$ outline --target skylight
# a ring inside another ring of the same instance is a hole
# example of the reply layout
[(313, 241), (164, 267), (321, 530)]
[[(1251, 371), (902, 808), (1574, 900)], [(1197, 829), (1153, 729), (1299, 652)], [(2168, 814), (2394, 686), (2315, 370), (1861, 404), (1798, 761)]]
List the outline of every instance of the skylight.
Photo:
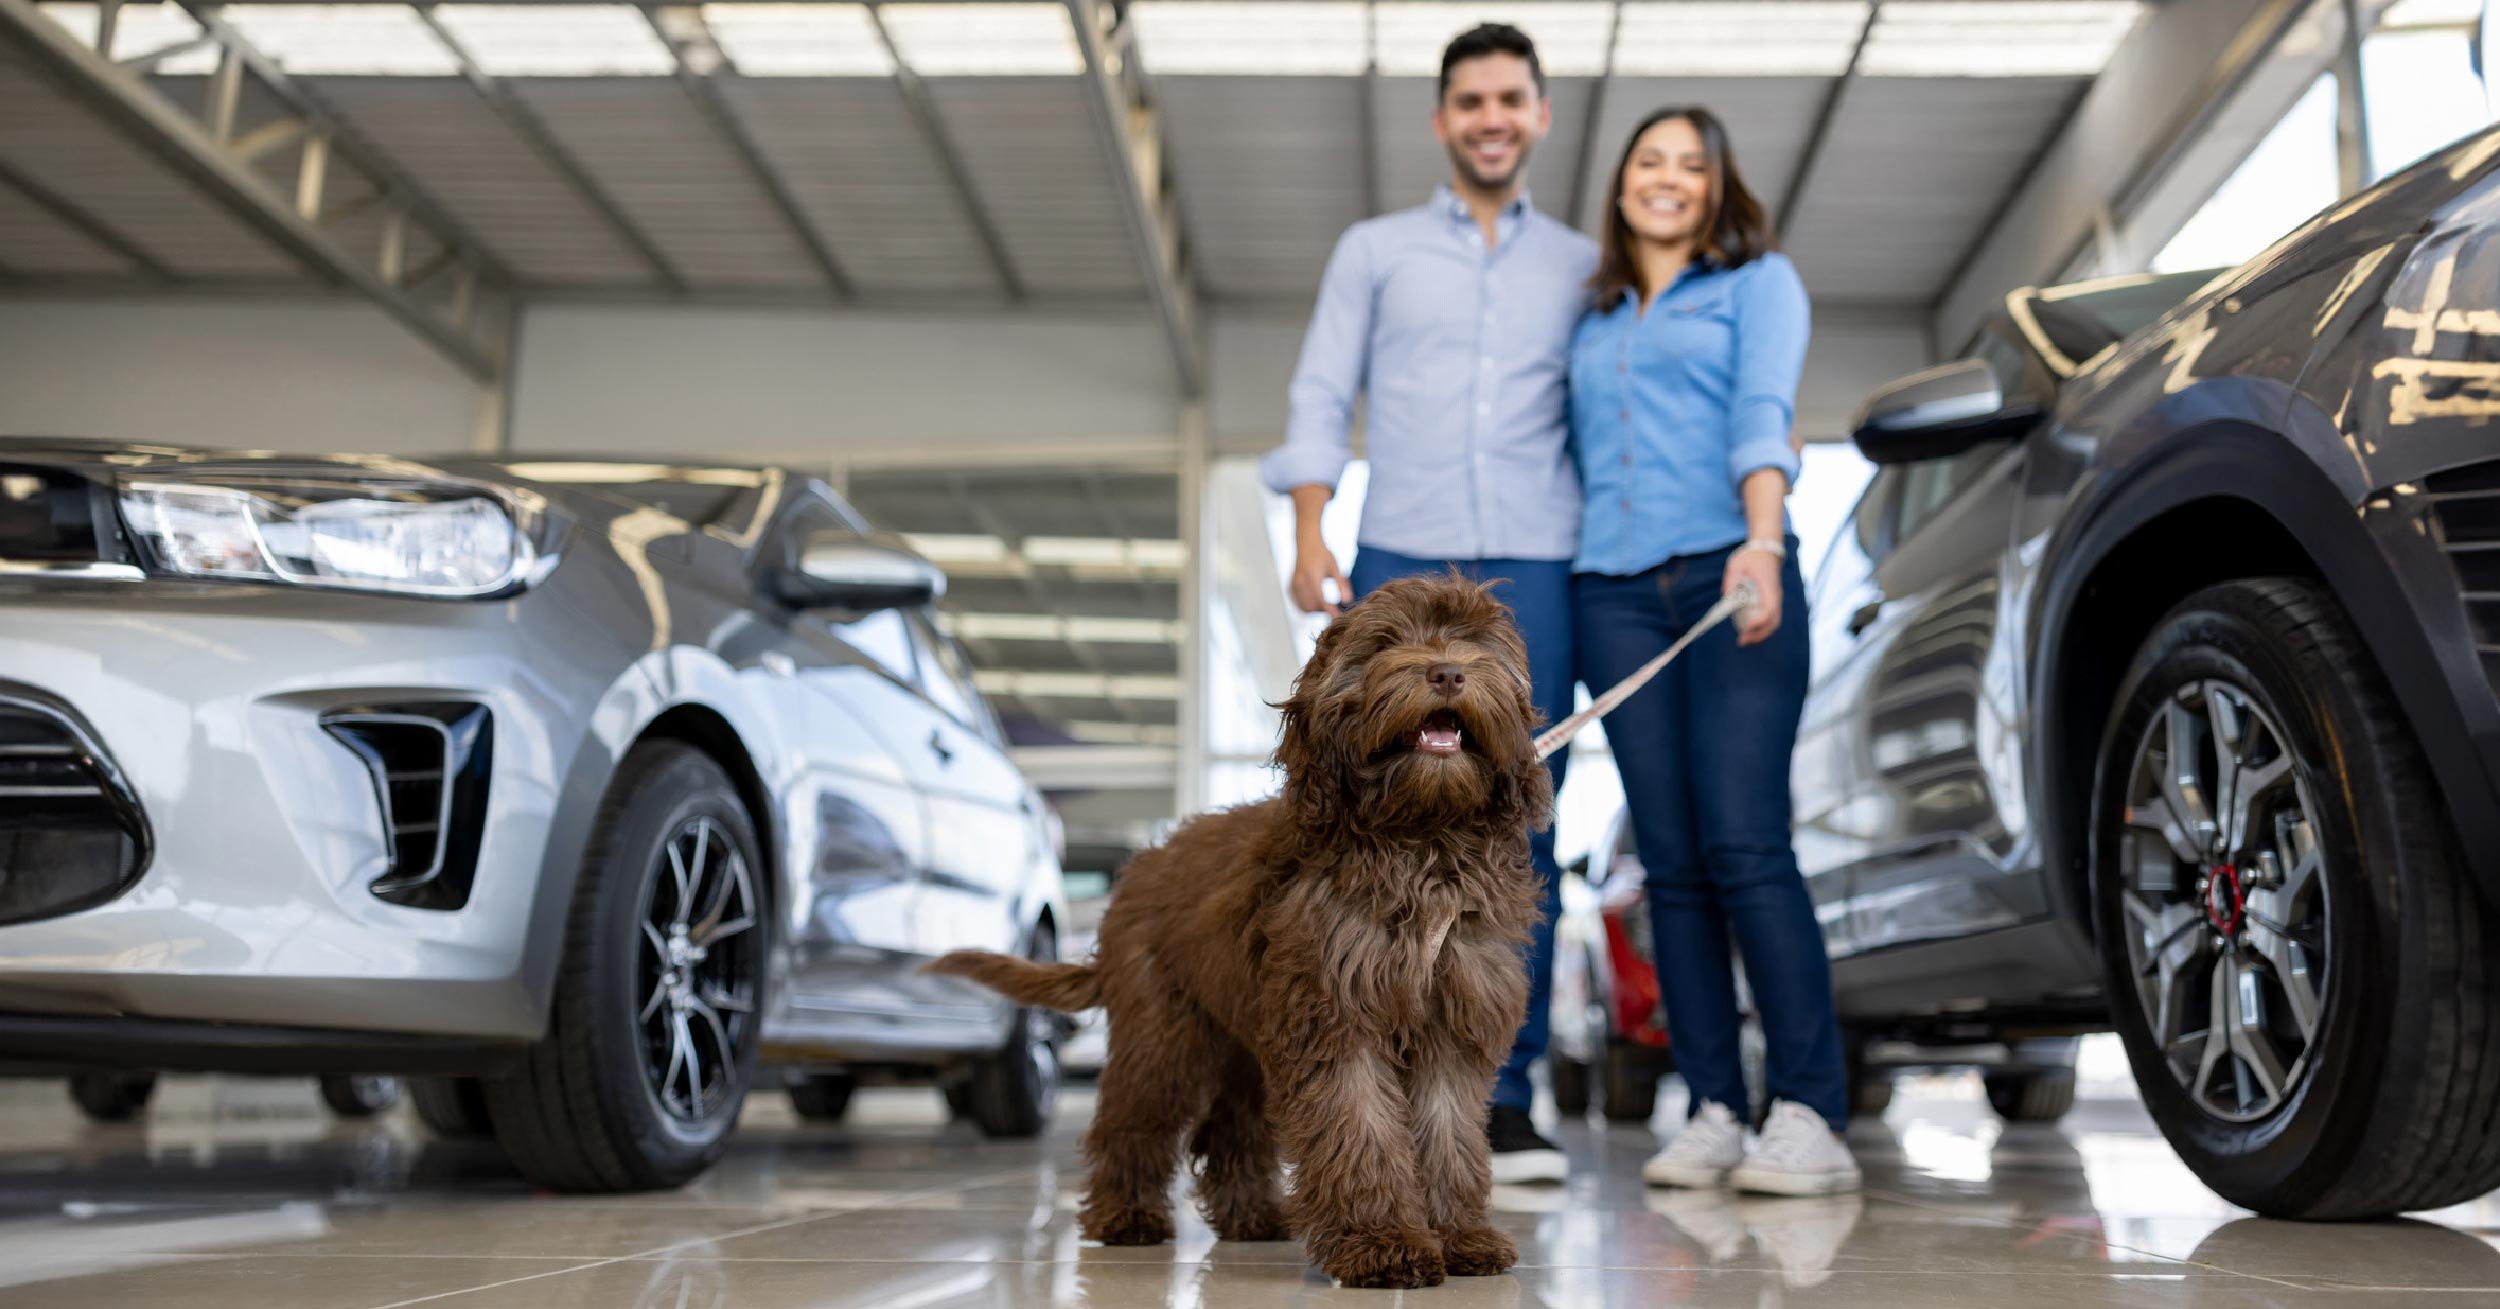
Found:
[(1343, 0), (1141, 0), (1129, 10), (1145, 67), (1158, 74), (1275, 75), (1349, 75), (1363, 72), (1369, 60), (1369, 35), (1362, 3)]
[(704, 5), (701, 11), (719, 46), (740, 73), (755, 77), (842, 76), (890, 76), (895, 68), (864, 4), (717, 3)]
[(2143, 9), (2135, 0), (1896, 0), (1881, 7), (1860, 68), (1868, 76), (1939, 77), (2091, 76), (2099, 73), (2134, 26)]
[(253, 45), (290, 72), (304, 74), (448, 76), (458, 73), (458, 61), (409, 6), (397, 4), (243, 4), (226, 6), (218, 13)]
[[(201, 37), (203, 31), (192, 17), (173, 3), (129, 3), (120, 8), (113, 48), (106, 52), (111, 59), (130, 59)], [(90, 3), (45, 3), (40, 10), (90, 48), (94, 48), (100, 25), (100, 6)], [(220, 53), (212, 46), (204, 46), (167, 59), (155, 67), (157, 72), (169, 75), (202, 75), (215, 71)]]
[(1845, 71), (1870, 7), (1861, 0), (1699, 0), (1693, 3), (1631, 3), (1624, 6), (1615, 58), (1615, 73), (1625, 76), (1838, 76)]
[(1523, 29), (1535, 43), (1543, 70), (1550, 76), (1592, 76), (1604, 71), (1607, 36), (1612, 18), (1610, 4), (1560, 0), (1478, 6), (1424, 0), (1384, 0), (1376, 6), (1376, 50), (1381, 74), (1437, 77), (1443, 47), (1456, 35), (1483, 22), (1505, 22)]
[(1085, 65), (1065, 6), (1051, 3), (909, 3), (882, 6), (881, 15), (902, 62), (926, 76), (1016, 75), (1068, 75), (1083, 72)]
[(436, 16), (485, 72), (498, 76), (549, 76), (666, 75), (676, 68), (672, 55), (639, 9), (630, 5), (553, 5), (451, 4), (436, 9)]

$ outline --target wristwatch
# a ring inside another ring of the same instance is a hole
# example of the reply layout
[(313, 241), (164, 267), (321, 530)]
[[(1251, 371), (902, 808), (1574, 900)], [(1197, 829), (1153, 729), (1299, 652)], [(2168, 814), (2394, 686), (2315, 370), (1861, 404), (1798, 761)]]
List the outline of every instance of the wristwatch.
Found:
[(1747, 540), (1737, 548), (1738, 552), (1749, 551), (1758, 551), (1770, 554), (1775, 558), (1784, 560), (1788, 553), (1785, 542), (1776, 538), (1757, 538)]

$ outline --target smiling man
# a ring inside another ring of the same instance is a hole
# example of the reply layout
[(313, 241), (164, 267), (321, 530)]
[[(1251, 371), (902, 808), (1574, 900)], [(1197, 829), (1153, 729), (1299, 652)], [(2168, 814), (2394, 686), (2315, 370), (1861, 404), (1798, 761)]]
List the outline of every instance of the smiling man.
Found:
[[(1544, 76), (1529, 38), (1514, 27), (1489, 23), (1458, 36), (1444, 51), (1432, 127), (1451, 158), (1452, 178), (1423, 205), (1354, 224), (1332, 253), (1293, 381), (1286, 441), (1261, 463), (1265, 483), (1295, 502), (1298, 550), (1291, 595), (1304, 611), (1329, 613), (1396, 576), (1451, 569), (1500, 583), (1495, 593), (1512, 608), (1527, 645), (1538, 707), (1550, 722), (1567, 716), (1572, 702), (1568, 571), (1578, 543), (1580, 488), (1566, 449), (1567, 351), (1598, 259), (1594, 241), (1532, 208), (1522, 184), (1527, 158), (1552, 125)], [(1489, 1125), (1495, 1181), (1562, 1181), (1565, 1157), (1532, 1127), (1530, 1067), (1546, 1048), (1557, 874), (1550, 829), (1532, 838), (1545, 912), (1528, 952), (1531, 990), (1527, 1020), (1497, 1081)], [(1365, 432), (1371, 474), (1350, 582), (1320, 537), (1321, 513), (1350, 457), (1350, 434), (1357, 397), (1367, 397)], [(1551, 762), (1559, 788), (1563, 757)]]

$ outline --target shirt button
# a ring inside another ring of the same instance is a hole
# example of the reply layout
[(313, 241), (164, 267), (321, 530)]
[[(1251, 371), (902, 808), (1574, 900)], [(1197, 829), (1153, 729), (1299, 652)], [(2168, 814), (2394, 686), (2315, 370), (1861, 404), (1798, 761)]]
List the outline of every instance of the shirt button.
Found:
[(1628, 408), (1619, 411), (1619, 420), (1628, 422), (1629, 418), (1629, 413)]
[(1629, 467), (1634, 463), (1632, 457), (1628, 452), (1621, 457), (1622, 466)]

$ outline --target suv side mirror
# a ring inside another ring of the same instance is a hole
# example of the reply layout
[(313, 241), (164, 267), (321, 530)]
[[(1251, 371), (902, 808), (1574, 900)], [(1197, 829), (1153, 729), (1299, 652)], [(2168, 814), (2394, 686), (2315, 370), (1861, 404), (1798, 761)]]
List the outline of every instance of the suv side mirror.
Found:
[(1981, 360), (1963, 359), (1915, 374), (1880, 388), (1868, 398), (1851, 424), (1852, 439), (1864, 457), (1874, 464), (1897, 464), (1953, 456), (1989, 441), (2011, 439), (2022, 434), (2042, 416), (2038, 407), (2027, 404), (2008, 406), (1991, 369)]
[(795, 543), (794, 558), (771, 574), (767, 587), (778, 600), (798, 608), (843, 610), (861, 613), (926, 605), (939, 599), (946, 590), (946, 575), (935, 565), (894, 541), (862, 537), (846, 531), (827, 530), (808, 534)]

